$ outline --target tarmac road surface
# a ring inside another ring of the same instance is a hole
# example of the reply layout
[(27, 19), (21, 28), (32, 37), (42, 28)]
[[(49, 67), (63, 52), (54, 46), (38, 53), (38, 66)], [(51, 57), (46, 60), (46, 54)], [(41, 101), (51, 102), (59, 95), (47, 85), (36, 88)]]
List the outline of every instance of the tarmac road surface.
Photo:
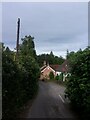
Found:
[(67, 101), (66, 99), (65, 101), (64, 94), (65, 87), (55, 84), (57, 83), (49, 82), (44, 82), (40, 81), (39, 84), (39, 91), (37, 96), (35, 100), (34, 100), (32, 105), (28, 110), (26, 114), (25, 118), (66, 118), (74, 120), (77, 120), (75, 115), (72, 110), (71, 110), (69, 105)]

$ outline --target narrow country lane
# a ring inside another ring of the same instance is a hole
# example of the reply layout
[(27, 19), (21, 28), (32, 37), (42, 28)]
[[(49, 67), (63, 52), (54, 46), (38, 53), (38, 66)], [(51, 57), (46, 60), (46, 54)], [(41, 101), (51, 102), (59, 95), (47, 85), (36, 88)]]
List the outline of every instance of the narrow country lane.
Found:
[(76, 120), (76, 118), (72, 111), (70, 109), (68, 104), (64, 99), (64, 93), (65, 87), (58, 85), (54, 83), (48, 82), (41, 82), (43, 81), (39, 82), (39, 92), (37, 96), (29, 110), (28, 110), (26, 115), (25, 118), (71, 118), (75, 120)]

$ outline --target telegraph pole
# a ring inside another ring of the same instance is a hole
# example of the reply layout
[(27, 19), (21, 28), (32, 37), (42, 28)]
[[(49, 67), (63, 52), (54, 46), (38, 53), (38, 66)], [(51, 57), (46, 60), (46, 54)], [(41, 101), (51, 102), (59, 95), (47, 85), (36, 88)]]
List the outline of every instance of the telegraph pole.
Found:
[(20, 18), (18, 18), (17, 27), (17, 37), (16, 50), (16, 59), (18, 59), (19, 46), (19, 39), (20, 27)]

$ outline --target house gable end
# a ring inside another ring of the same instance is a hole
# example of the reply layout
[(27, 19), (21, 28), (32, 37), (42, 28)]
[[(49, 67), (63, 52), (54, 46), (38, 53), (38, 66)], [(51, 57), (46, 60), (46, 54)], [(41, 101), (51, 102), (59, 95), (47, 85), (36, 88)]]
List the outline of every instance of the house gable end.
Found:
[(51, 69), (51, 71), (55, 72), (55, 70), (54, 70), (49, 66), (48, 66), (41, 71), (42, 72), (43, 72), (47, 69), (49, 69), (47, 68)]

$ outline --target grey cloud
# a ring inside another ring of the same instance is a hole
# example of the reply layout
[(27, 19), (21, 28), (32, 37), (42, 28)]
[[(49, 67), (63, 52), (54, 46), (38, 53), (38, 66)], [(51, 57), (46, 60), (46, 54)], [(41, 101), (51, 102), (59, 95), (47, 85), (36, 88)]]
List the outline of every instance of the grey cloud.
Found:
[[(40, 53), (47, 52), (51, 50), (54, 50), (57, 55), (59, 54), (59, 49), (62, 51), (66, 51), (66, 49), (70, 49), (77, 50), (75, 49), (81, 46), (81, 48), (84, 47), (86, 47), (86, 43), (88, 42), (83, 42), (85, 43), (81, 45), (81, 42), (79, 42), (79, 39), (83, 39), (82, 37), (80, 38), (77, 36), (82, 36), (87, 33), (88, 33), (88, 10), (88, 3), (78, 3), (80, 2), (74, 3), (29, 3), (25, 2), (19, 3), (12, 3), (8, 2), (10, 3), (3, 3), (3, 10), (2, 14), (3, 22), (3, 41), (11, 48), (16, 45), (16, 41), (17, 19), (19, 16), (21, 19), (21, 23), (20, 38), (24, 37), (25, 35), (29, 35), (29, 34), (35, 37), (35, 44), (38, 55)], [(72, 47), (74, 43), (78, 43), (77, 47), (73, 48)], [(84, 39), (87, 39), (85, 36)]]

